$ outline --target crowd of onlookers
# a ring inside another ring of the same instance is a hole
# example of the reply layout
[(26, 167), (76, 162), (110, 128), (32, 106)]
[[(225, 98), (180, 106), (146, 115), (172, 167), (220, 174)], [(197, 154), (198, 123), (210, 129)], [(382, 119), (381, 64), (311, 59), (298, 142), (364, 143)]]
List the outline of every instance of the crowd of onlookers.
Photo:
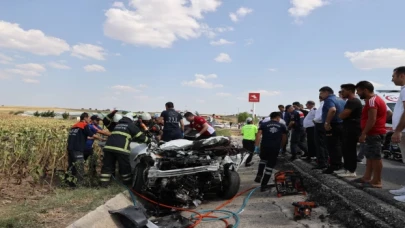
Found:
[[(392, 81), (396, 86), (401, 86), (401, 92), (393, 113), (383, 99), (374, 93), (374, 85), (369, 81), (361, 81), (356, 84), (341, 84), (338, 97), (331, 87), (326, 86), (319, 89), (319, 104), (317, 108), (315, 101), (305, 102), (306, 110), (299, 102), (295, 102), (290, 105), (278, 105), (279, 110), (288, 130), (291, 160), (299, 158), (316, 162), (314, 169), (319, 169), (325, 174), (336, 174), (341, 177), (350, 178), (366, 187), (373, 188), (382, 188), (382, 173), (383, 169), (382, 156), (382, 148), (387, 132), (386, 124), (387, 120), (392, 120), (393, 129), (390, 135), (393, 143), (398, 143), (402, 153), (402, 159), (405, 164), (405, 139), (402, 133), (405, 128), (405, 116), (403, 102), (405, 102), (405, 67), (399, 67), (393, 70)], [(363, 176), (358, 178), (356, 172), (358, 163), (366, 156), (366, 168)], [(391, 194), (398, 195), (394, 198), (405, 203), (405, 187), (397, 190), (391, 190)], [(286, 146), (281, 150), (281, 154), (285, 154), (287, 150)], [(359, 155), (358, 152), (358, 144), (360, 144)], [(364, 105), (360, 101), (364, 99)]]

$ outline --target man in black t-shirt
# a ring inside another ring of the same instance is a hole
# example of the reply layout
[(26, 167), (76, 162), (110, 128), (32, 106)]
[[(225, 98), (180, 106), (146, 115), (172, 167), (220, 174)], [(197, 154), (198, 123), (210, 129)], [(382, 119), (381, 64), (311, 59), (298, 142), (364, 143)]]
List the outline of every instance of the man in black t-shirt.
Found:
[(172, 140), (179, 139), (183, 138), (184, 127), (183, 118), (181, 114), (177, 112), (174, 108), (174, 104), (171, 102), (167, 102), (165, 106), (166, 110), (161, 113), (161, 117), (163, 117), (164, 121), (163, 133), (162, 140), (167, 142)]
[(259, 128), (258, 132), (256, 135), (255, 152), (259, 152), (259, 144), (260, 146), (260, 161), (257, 175), (254, 182), (261, 183), (261, 191), (267, 190), (267, 185), (270, 178), (272, 174), (273, 169), (277, 163), (277, 159), (279, 152), (284, 146), (287, 140), (287, 130), (285, 126), (279, 122), (281, 118), (281, 114), (278, 112), (274, 112), (270, 114), (271, 121), (266, 122), (262, 123)]
[(342, 149), (344, 161), (344, 169), (337, 174), (342, 177), (349, 177), (353, 178), (356, 177), (357, 161), (357, 143), (359, 139), (361, 132), (360, 122), (362, 111), (362, 106), (361, 102), (355, 95), (355, 84), (342, 84), (341, 89), (342, 99), (347, 99), (343, 110), (338, 117), (343, 120), (343, 145)]

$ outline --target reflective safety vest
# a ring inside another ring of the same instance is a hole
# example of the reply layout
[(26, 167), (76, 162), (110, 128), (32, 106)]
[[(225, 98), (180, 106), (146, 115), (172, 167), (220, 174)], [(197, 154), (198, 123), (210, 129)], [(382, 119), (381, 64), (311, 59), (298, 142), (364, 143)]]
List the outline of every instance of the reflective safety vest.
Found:
[(118, 153), (129, 154), (130, 152), (130, 142), (135, 141), (141, 143), (150, 143), (151, 139), (146, 136), (135, 124), (130, 118), (124, 117), (117, 124), (111, 134), (108, 138), (104, 148), (105, 151)]

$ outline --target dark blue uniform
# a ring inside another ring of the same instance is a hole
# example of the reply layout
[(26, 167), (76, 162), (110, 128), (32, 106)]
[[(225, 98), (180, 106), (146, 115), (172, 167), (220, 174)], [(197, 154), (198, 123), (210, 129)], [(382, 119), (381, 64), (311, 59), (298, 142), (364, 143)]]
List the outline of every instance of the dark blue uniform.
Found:
[(306, 155), (308, 154), (308, 150), (306, 142), (306, 132), (304, 127), (303, 126), (304, 114), (300, 111), (294, 110), (290, 115), (291, 121), (294, 121), (294, 125), (292, 126), (291, 143), (291, 153), (294, 159), (296, 155), (299, 147), (304, 153)]
[[(260, 148), (260, 159), (259, 167), (256, 179), (257, 183), (261, 178), (261, 183), (262, 187), (266, 186), (272, 174), (273, 169), (277, 163), (277, 159), (280, 149), (282, 141), (283, 135), (287, 136), (287, 130), (285, 126), (277, 121), (271, 120), (268, 122), (262, 123), (259, 128), (262, 133), (262, 138)], [(264, 176), (262, 175), (264, 171)]]
[(180, 122), (183, 118), (180, 113), (179, 113), (173, 109), (169, 109), (162, 112), (160, 116), (164, 118), (164, 124), (162, 140), (167, 142), (168, 141), (179, 139), (183, 138), (182, 131), (180, 128)]

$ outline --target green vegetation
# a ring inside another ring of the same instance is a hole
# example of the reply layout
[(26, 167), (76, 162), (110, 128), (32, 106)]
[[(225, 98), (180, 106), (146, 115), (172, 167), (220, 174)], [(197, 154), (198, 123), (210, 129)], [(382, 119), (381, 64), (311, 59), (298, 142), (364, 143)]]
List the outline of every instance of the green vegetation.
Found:
[(231, 130), (229, 129), (216, 129), (216, 132), (218, 136), (226, 136), (228, 137), (232, 135), (231, 132)]
[(69, 119), (70, 114), (68, 112), (64, 112), (62, 115), (63, 119), (66, 119), (64, 120)]
[(56, 189), (53, 194), (50, 194), (39, 200), (25, 201), (2, 206), (2, 210), (0, 210), (0, 227), (17, 228), (23, 228), (28, 227), (32, 228), (49, 227), (65, 227), (75, 220), (80, 218), (90, 211), (95, 209), (117, 194), (124, 190), (114, 182), (110, 187), (97, 189), (92, 188), (64, 189)]
[(40, 112), (36, 111), (33, 115), (36, 117), (54, 117), (57, 115), (53, 112), (55, 111), (49, 111), (49, 110), (45, 112)]

